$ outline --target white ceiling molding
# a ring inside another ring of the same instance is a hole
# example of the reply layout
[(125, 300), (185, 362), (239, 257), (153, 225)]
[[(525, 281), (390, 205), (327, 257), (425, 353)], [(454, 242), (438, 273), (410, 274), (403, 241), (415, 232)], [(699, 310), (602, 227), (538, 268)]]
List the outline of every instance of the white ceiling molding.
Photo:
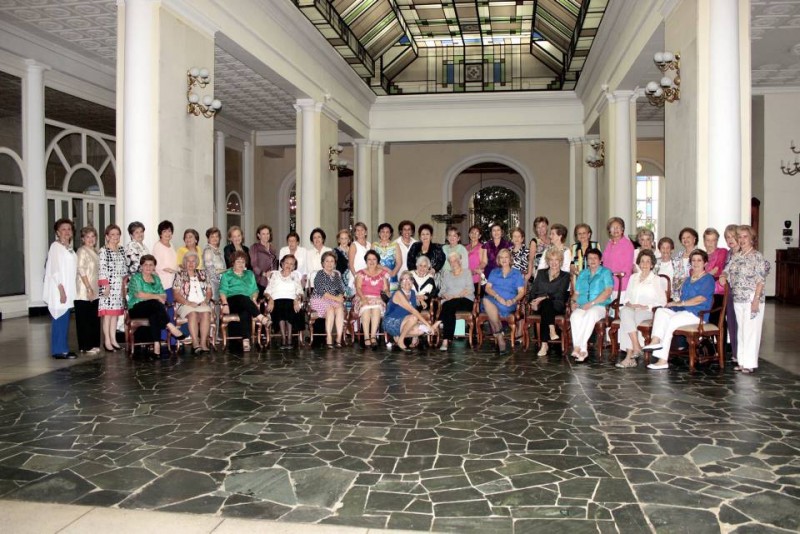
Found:
[(160, 0), (162, 5), (177, 15), (186, 22), (190, 24), (195, 29), (209, 37), (213, 37), (218, 30), (217, 26), (212, 19), (207, 17), (195, 9), (192, 3), (180, 0)]
[(800, 93), (800, 87), (794, 86), (790, 86), (788, 87), (784, 86), (782, 87), (753, 87), (751, 91), (752, 95), (780, 94), (796, 94)]
[(295, 130), (276, 130), (274, 131), (260, 131), (256, 132), (256, 146), (295, 146), (297, 134)]

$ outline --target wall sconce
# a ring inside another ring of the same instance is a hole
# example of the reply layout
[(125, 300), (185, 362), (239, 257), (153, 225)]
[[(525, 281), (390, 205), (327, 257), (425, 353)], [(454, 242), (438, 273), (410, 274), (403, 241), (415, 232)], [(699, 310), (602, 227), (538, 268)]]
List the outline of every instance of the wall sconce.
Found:
[[(800, 173), (800, 161), (796, 155), (793, 163), (789, 161), (785, 167), (782, 159), (781, 162), (781, 167), (782, 173), (786, 175), (793, 176)], [(793, 139), (790, 145), (790, 149), (795, 155), (800, 154), (800, 150), (795, 145)]]
[(343, 147), (339, 145), (329, 147), (329, 170), (334, 171), (341, 170), (347, 168), (349, 163), (347, 160), (338, 158), (339, 154), (343, 151)]
[(188, 102), (187, 113), (197, 116), (201, 115), (207, 118), (212, 118), (222, 106), (222, 102), (210, 95), (206, 95), (202, 97), (202, 105), (200, 96), (191, 91), (193, 87), (205, 88), (210, 82), (210, 75), (208, 69), (193, 67), (187, 73), (187, 98)]
[(652, 81), (648, 83), (645, 89), (645, 94), (651, 105), (658, 107), (663, 107), (666, 102), (674, 102), (680, 99), (680, 55), (669, 52), (659, 52), (654, 55), (654, 62), (663, 75), (669, 70), (675, 70), (674, 80), (668, 76), (663, 76), (659, 82)]
[(586, 159), (586, 164), (593, 168), (598, 168), (604, 166), (605, 153), (604, 152), (604, 142), (597, 140), (592, 140), (590, 143), (591, 148), (593, 149), (595, 153), (589, 155)]

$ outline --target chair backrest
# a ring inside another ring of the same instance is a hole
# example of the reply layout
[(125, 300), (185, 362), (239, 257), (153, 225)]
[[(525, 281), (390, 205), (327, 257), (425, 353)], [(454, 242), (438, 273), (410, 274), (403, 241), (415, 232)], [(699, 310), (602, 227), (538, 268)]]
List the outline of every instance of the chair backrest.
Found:
[(671, 284), (672, 282), (669, 276), (663, 274), (659, 274), (660, 283), (665, 292), (667, 301), (668, 303), (671, 299)]

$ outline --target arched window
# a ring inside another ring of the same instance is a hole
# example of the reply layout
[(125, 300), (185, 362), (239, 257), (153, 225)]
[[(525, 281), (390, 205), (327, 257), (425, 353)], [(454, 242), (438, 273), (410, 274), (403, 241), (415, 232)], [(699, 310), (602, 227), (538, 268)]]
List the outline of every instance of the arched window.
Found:
[(0, 270), (3, 274), (0, 278), (0, 297), (25, 294), (24, 244), (23, 219), (23, 179), (21, 161), (16, 153), (6, 148), (0, 148), (0, 248), (3, 252), (0, 256)]
[(635, 188), (636, 202), (636, 223), (635, 228), (645, 227), (653, 231), (656, 236), (659, 236), (659, 211), (660, 191), (662, 184), (663, 176), (660, 170), (654, 164), (647, 162), (637, 162), (636, 168), (637, 172)]
[(296, 232), (296, 211), (297, 207), (296, 190), (296, 184), (293, 184), (289, 194), (288, 204), (289, 216), (289, 232)]
[[(228, 229), (232, 226), (241, 226), (241, 208), (242, 204), (241, 197), (236, 191), (231, 191), (226, 198), (226, 212), (227, 216), (226, 220)], [(225, 234), (224, 229), (222, 234)]]

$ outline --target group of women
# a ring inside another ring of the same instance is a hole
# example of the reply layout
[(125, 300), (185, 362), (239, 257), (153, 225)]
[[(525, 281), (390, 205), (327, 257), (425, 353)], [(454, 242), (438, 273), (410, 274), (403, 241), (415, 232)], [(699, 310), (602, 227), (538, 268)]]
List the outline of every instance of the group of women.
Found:
[[(182, 247), (175, 249), (171, 243), (174, 227), (170, 221), (162, 221), (157, 227), (158, 239), (150, 252), (144, 242), (145, 226), (135, 221), (127, 227), (131, 241), (123, 248), (120, 228), (112, 223), (104, 231), (104, 246), (97, 251), (97, 232), (89, 227), (81, 229), (82, 246), (75, 253), (72, 246), (73, 222), (63, 218), (55, 224), (56, 239), (48, 256), (44, 294), (53, 319), (52, 355), (57, 358), (75, 357), (65, 342), (70, 308), (75, 308), (80, 352), (117, 351), (116, 325), (127, 303), (131, 317), (149, 319), (154, 352), (159, 354), (166, 331), (178, 339), (187, 338), (173, 321), (175, 316), (185, 320), (194, 353), (207, 353), (215, 301), (221, 314), (238, 314), (244, 350), (250, 350), (251, 323), (277, 326), (284, 349), (292, 346), (292, 336), (306, 327), (303, 306), (306, 288), (310, 288), (309, 306), (324, 322), (327, 347), (342, 346), (345, 317), (351, 303), (363, 330), (365, 347), (377, 348), (380, 324), (401, 350), (409, 350), (422, 337), (442, 326), (441, 350), (448, 350), (454, 337), (457, 313), (471, 311), (479, 298), (500, 352), (507, 352), (502, 322), (523, 303), (542, 320), (539, 356), (547, 354), (550, 343), (561, 339), (555, 318), (569, 310), (574, 359), (580, 363), (587, 358), (589, 338), (614, 297), (620, 298), (619, 342), (626, 355), (616, 366), (633, 368), (644, 351), (651, 350), (656, 358), (650, 369), (666, 369), (672, 331), (700, 320), (701, 313), (730, 286), (731, 302), (726, 314), (734, 354), (743, 372), (752, 372), (757, 366), (768, 263), (755, 248), (755, 231), (749, 226), (730, 225), (723, 234), (729, 249), (717, 247), (719, 235), (713, 228), (703, 232), (704, 250), (698, 248), (699, 233), (688, 227), (679, 232), (680, 250), (674, 251), (674, 242), (666, 236), (656, 243), (652, 231), (640, 228), (636, 236), (638, 249), (625, 233), (625, 221), (613, 216), (606, 225), (608, 240), (602, 252), (589, 224), (578, 224), (573, 231), (574, 244), (568, 245), (568, 228), (538, 216), (534, 222), (535, 237), (526, 243), (524, 229), (513, 227), (508, 240), (501, 225), (492, 224), (487, 242), (481, 242), (481, 227), (471, 227), (465, 244), (458, 228), (448, 227), (444, 244), (436, 243), (432, 225), (422, 224), (416, 241), (414, 222), (401, 221), (397, 240), (391, 223), (378, 226), (378, 241), (370, 244), (366, 225), (357, 222), (353, 231), (339, 230), (335, 249), (325, 247), (326, 233), (318, 227), (310, 233), (311, 248), (300, 247), (300, 236), (291, 231), (279, 252), (273, 245), (272, 229), (266, 225), (258, 226), (256, 243), (247, 248), (241, 227), (228, 228), (226, 246), (222, 246), (222, 232), (214, 226), (205, 232), (207, 246), (201, 250), (196, 229), (184, 230)], [(645, 320), (653, 320), (652, 342), (645, 347), (636, 327)], [(667, 296), (659, 274), (669, 278), (672, 292)], [(127, 275), (127, 295), (123, 294), (123, 280)]]

